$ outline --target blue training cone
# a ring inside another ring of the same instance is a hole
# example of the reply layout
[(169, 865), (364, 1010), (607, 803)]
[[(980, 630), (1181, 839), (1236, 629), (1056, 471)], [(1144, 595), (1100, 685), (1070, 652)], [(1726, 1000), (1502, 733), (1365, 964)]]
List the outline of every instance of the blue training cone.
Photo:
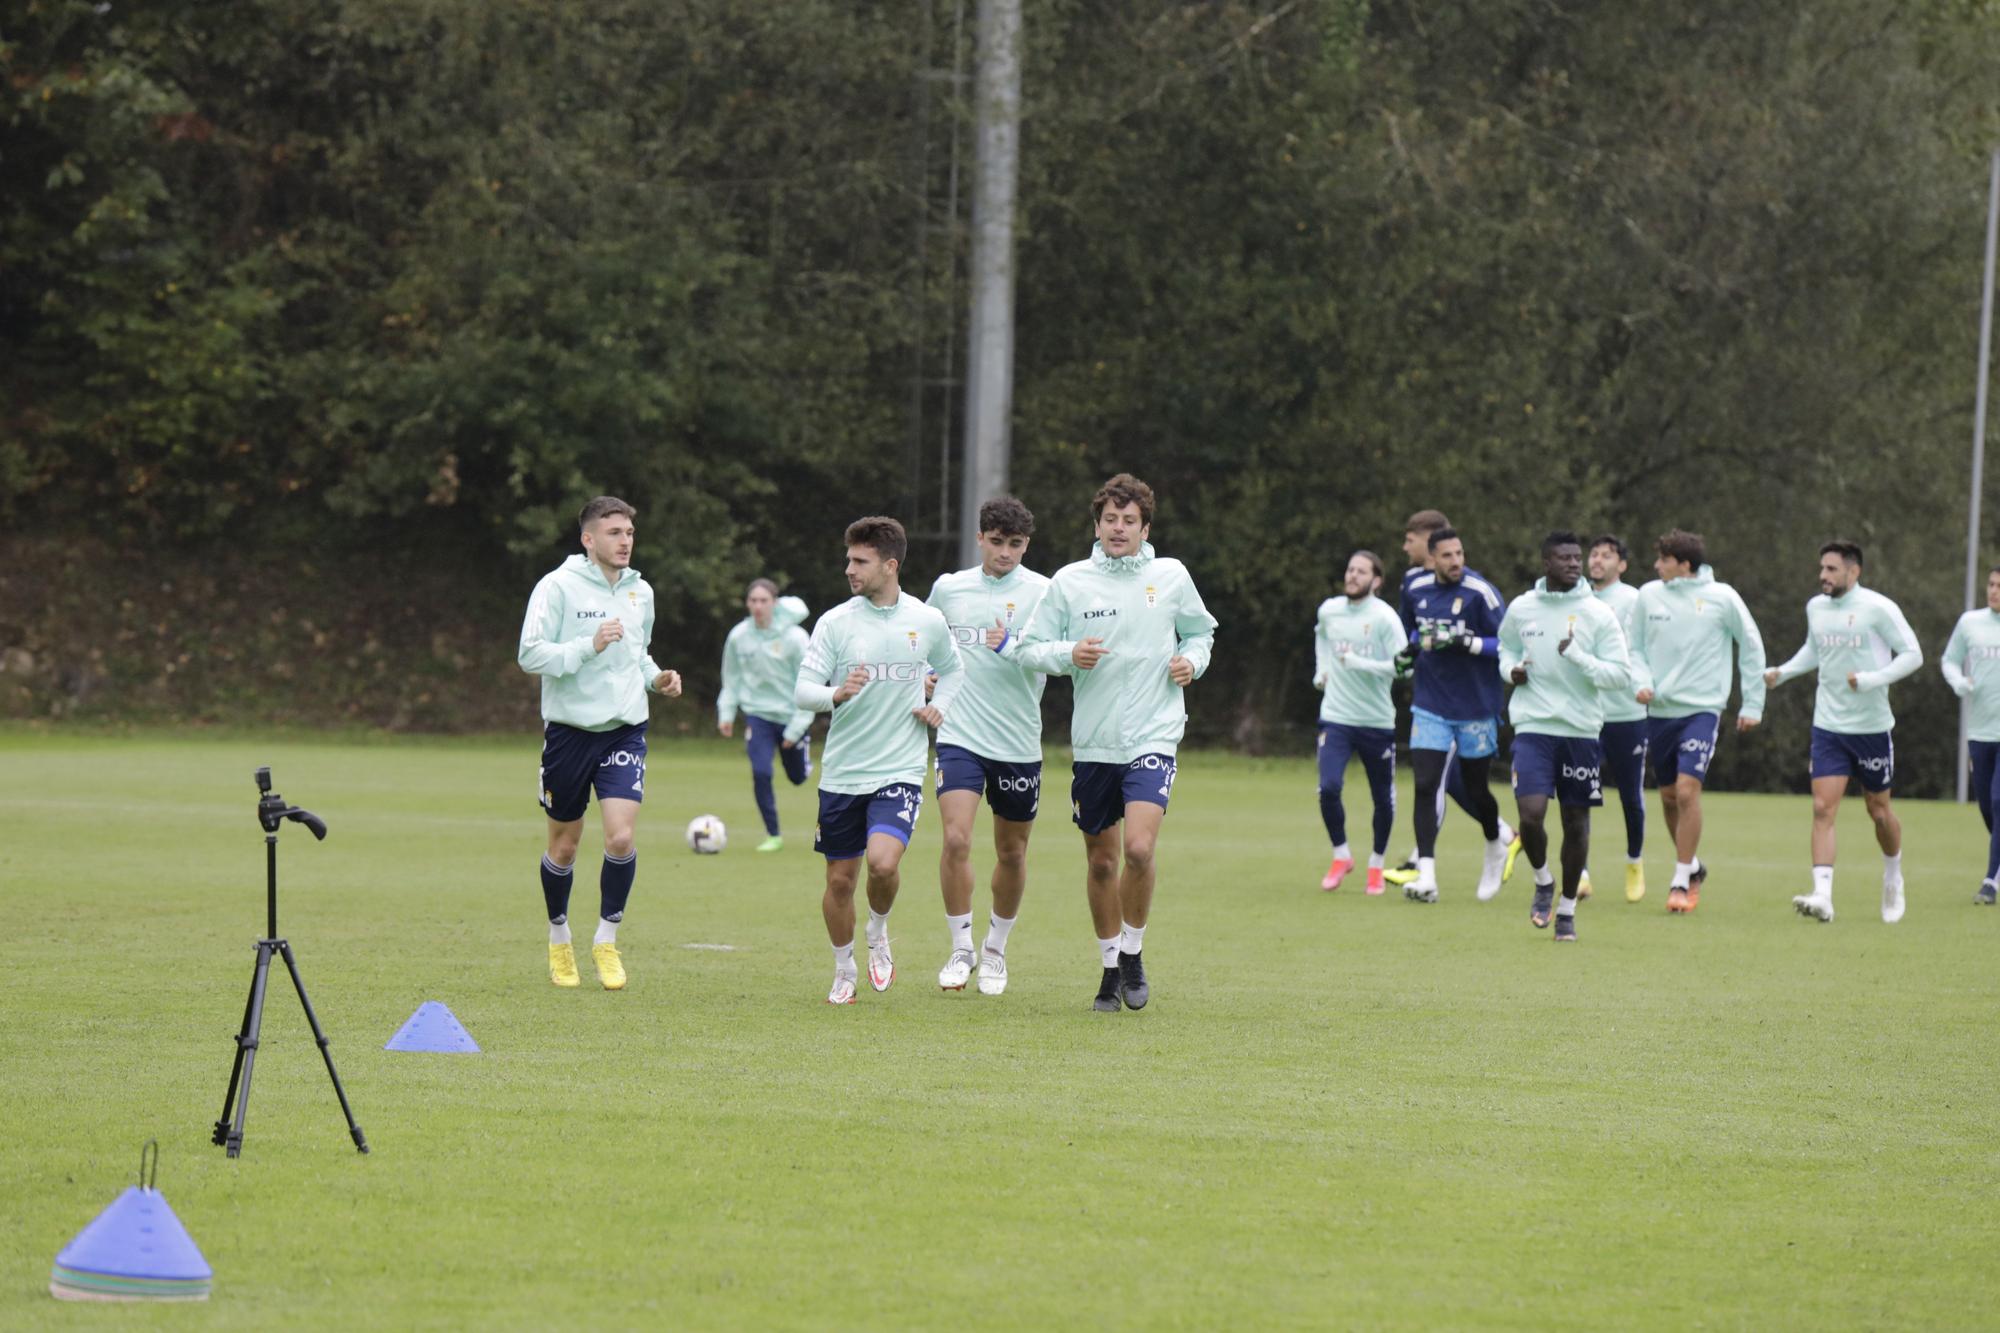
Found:
[(393, 1051), (459, 1053), (478, 1053), (480, 1049), (447, 1006), (437, 1001), (427, 1001), (421, 1005), (385, 1045), (384, 1049)]
[(149, 1140), (154, 1183), (146, 1184), (146, 1150), (142, 1150), (141, 1185), (129, 1187), (58, 1254), (50, 1278), (50, 1294), (65, 1300), (129, 1301), (196, 1301), (209, 1299), (213, 1272), (189, 1234), (156, 1187), (158, 1144)]

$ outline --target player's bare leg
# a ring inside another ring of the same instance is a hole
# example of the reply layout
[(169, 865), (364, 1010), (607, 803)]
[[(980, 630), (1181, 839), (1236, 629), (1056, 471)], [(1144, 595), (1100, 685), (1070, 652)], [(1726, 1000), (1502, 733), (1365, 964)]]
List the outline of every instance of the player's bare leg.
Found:
[(1008, 976), (1005, 955), (1006, 944), (1024, 898), (1026, 885), (1026, 854), (1033, 822), (1016, 821), (994, 816), (995, 863), (990, 885), (991, 906), (988, 932), (980, 950), (978, 969), (980, 993), (997, 996), (1005, 991)]
[(1548, 863), (1548, 837), (1545, 820), (1550, 798), (1544, 795), (1525, 795), (1517, 798), (1518, 832), (1534, 878), (1533, 898), (1531, 904), (1531, 923), (1538, 929), (1547, 927), (1552, 919), (1556, 886), (1553, 872)]
[(1086, 895), (1103, 967), (1102, 981), (1093, 1008), (1101, 1012), (1118, 1012), (1123, 1006), (1118, 994), (1118, 957), (1122, 920), (1120, 901), (1120, 874), (1122, 854), (1122, 824), (1115, 824), (1101, 832), (1084, 835), (1086, 858)]
[(895, 970), (888, 928), (888, 917), (900, 887), (900, 862), (907, 848), (902, 839), (883, 833), (873, 833), (868, 838), (865, 860), (867, 871), (866, 889), (870, 912), (866, 935), (869, 948), (869, 980), (875, 991), (886, 991), (894, 980)]
[(835, 976), (828, 1003), (845, 1004), (854, 1002), (858, 979), (853, 957), (855, 922), (854, 897), (859, 877), (861, 857), (827, 861), (822, 911), (830, 942), (836, 953)]
[(1120, 921), (1119, 966), (1121, 977), (1120, 997), (1128, 1009), (1142, 1009), (1150, 997), (1142, 959), (1143, 940), (1156, 884), (1155, 848), (1165, 808), (1141, 800), (1127, 804), (1122, 844), (1123, 863), (1119, 886)]
[(1890, 789), (1877, 792), (1864, 792), (1865, 805), (1873, 823), (1877, 840), (1884, 857), (1884, 869), (1882, 899), (1882, 917), (1885, 923), (1895, 924), (1904, 915), (1903, 880), (1900, 867), (1902, 833), (1900, 822), (1893, 809)]
[(945, 990), (963, 990), (977, 965), (972, 942), (972, 903), (974, 880), (970, 854), (975, 819), (980, 799), (979, 793), (965, 789), (938, 793), (937, 803), (943, 828), (939, 870), (939, 879), (950, 940), (949, 956), (939, 975), (939, 986)]
[(1793, 897), (1793, 905), (1800, 914), (1828, 923), (1833, 919), (1832, 886), (1836, 847), (1835, 822), (1848, 782), (1845, 774), (1812, 779), (1813, 820), (1810, 845), (1812, 858), (1813, 889), (1810, 893)]
[(1676, 865), (1668, 896), (1669, 913), (1686, 914), (1698, 907), (1701, 886), (1709, 870), (1698, 862), (1698, 850), (1703, 824), (1701, 801), (1702, 783), (1692, 775), (1680, 774), (1673, 783), (1659, 788), (1664, 818), (1675, 851)]

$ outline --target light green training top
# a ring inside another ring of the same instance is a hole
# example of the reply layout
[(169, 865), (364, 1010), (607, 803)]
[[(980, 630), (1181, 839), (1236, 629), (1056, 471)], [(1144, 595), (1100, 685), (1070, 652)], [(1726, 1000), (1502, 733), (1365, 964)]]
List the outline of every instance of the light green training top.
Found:
[[(589, 558), (579, 552), (539, 580), (530, 598), (517, 649), (517, 660), (523, 671), (540, 676), (544, 720), (596, 732), (646, 721), (650, 713), (646, 694), (662, 671), (647, 653), (654, 622), (654, 592), (636, 570), (626, 567), (614, 587)], [(624, 624), (624, 637), (598, 653), (592, 645), (598, 629), (609, 618)]]
[[(880, 608), (859, 595), (822, 615), (816, 624), (796, 681), (794, 700), (799, 709), (833, 713), (821, 762), (820, 790), (841, 794), (870, 794), (893, 784), (921, 785), (927, 765), (929, 728), (914, 712), (925, 705), (925, 676), (934, 671), (939, 679), (931, 704), (947, 716), (965, 679), (960, 659), (943, 615), (905, 592), (894, 603)], [(854, 697), (836, 707), (832, 695), (855, 666), (866, 667), (870, 679)]]
[[(1918, 670), (1922, 661), (1921, 647), (1899, 607), (1887, 597), (1857, 584), (1839, 597), (1815, 596), (1807, 603), (1808, 637), (1794, 657), (1777, 669), (1780, 684), (1817, 669), (1819, 676), (1812, 724), (1823, 730), (1850, 735), (1867, 735), (1890, 731), (1895, 723), (1888, 696), (1888, 686)], [(1849, 688), (1847, 675), (1856, 675), (1856, 687)]]
[(2000, 742), (2000, 613), (1983, 608), (1966, 612), (1957, 622), (1944, 651), (1941, 666), (1944, 678), (1958, 696), (1970, 700), (1968, 738), (1984, 742)]
[(1400, 617), (1381, 598), (1371, 595), (1356, 599), (1341, 596), (1326, 599), (1319, 608), (1314, 631), (1315, 665), (1314, 684), (1323, 691), (1319, 715), (1322, 722), (1369, 728), (1394, 728), (1396, 711), (1391, 695), (1395, 658), (1407, 642)]
[(795, 707), (793, 701), (798, 672), (810, 638), (800, 626), (809, 613), (805, 602), (794, 595), (776, 599), (769, 627), (758, 628), (754, 617), (747, 617), (732, 629), (725, 642), (722, 660), (722, 688), (717, 700), (717, 722), (733, 723), (739, 709), (745, 714), (784, 726), (784, 739), (796, 742), (810, 728), (813, 713)]
[[(1616, 581), (1601, 589), (1591, 587), (1597, 600), (1613, 612), (1625, 637), (1629, 650), (1634, 634), (1634, 622), (1639, 594), (1638, 588), (1622, 581)], [(1644, 720), (1648, 709), (1636, 700), (1636, 687), (1605, 691), (1602, 701), (1604, 722), (1608, 723)]]
[[(1630, 684), (1628, 650), (1615, 614), (1593, 596), (1587, 580), (1580, 580), (1566, 593), (1549, 592), (1545, 579), (1538, 579), (1534, 588), (1511, 601), (1501, 625), (1499, 670), (1505, 682), (1516, 666), (1526, 664), (1527, 680), (1513, 688), (1508, 714), (1516, 732), (1597, 739), (1603, 724), (1603, 698), (1608, 691), (1626, 689)], [(1558, 651), (1560, 641), (1571, 638), (1568, 650)]]
[(1001, 628), (1009, 639), (1024, 628), (1050, 582), (1046, 575), (1018, 566), (996, 579), (977, 566), (939, 577), (925, 601), (946, 617), (966, 671), (966, 682), (937, 738), (938, 745), (958, 745), (986, 759), (1012, 763), (1041, 762), (1041, 702), (1047, 678), (1003, 657), (1007, 639), (998, 650), (986, 647), (986, 629)]
[[(1183, 691), (1168, 675), (1168, 663), (1174, 655), (1186, 658), (1198, 680), (1210, 663), (1216, 622), (1205, 607), (1184, 565), (1174, 558), (1156, 557), (1151, 543), (1142, 543), (1137, 555), (1113, 558), (1095, 543), (1090, 558), (1067, 565), (1054, 576), (1022, 639), (1005, 653), (1034, 671), (1073, 676), (1072, 748), (1076, 761), (1123, 764), (1148, 754), (1174, 755), (1185, 731)], [(1088, 672), (1074, 666), (1070, 652), (1085, 637), (1100, 637), (1107, 654)]]
[(1689, 576), (1668, 581), (1652, 580), (1639, 591), (1639, 608), (1630, 631), (1636, 687), (1654, 690), (1649, 716), (1671, 720), (1706, 712), (1720, 713), (1728, 702), (1732, 676), (1732, 644), (1742, 681), (1740, 717), (1761, 721), (1766, 693), (1763, 675), (1767, 662), (1761, 635), (1748, 609), (1731, 586), (1715, 581), (1712, 567), (1704, 564)]

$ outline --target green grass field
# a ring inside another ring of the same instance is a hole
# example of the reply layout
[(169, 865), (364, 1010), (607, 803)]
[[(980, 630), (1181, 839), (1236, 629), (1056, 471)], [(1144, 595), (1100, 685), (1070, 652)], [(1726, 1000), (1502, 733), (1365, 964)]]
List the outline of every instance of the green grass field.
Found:
[[(1050, 800), (1002, 999), (935, 989), (946, 942), (936, 888), (934, 811), (925, 811), (895, 917), (901, 975), (890, 992), (831, 1009), (810, 792), (781, 790), (789, 848), (757, 857), (747, 770), (733, 746), (663, 742), (653, 753), (634, 904), (622, 936), (630, 989), (557, 991), (546, 980), (533, 738), (451, 742), (75, 738), (0, 732), (0, 866), (9, 926), (0, 986), (0, 1327), (134, 1327), (129, 1309), (59, 1305), (45, 1291), (55, 1252), (131, 1180), (144, 1139), (161, 1140), (160, 1186), (216, 1269), (213, 1301), (145, 1315), (146, 1327), (1164, 1327), (1991, 1327), (2000, 1290), (1996, 913), (1972, 906), (1984, 834), (1969, 808), (1905, 805), (1910, 912), (1892, 929), (1877, 916), (1878, 862), (1857, 800), (1846, 812), (1836, 924), (1800, 921), (1808, 811), (1804, 797), (1711, 797), (1706, 850), (1717, 869), (1695, 918), (1665, 914), (1666, 853), (1656, 838), (1644, 904), (1621, 901), (1615, 812), (1599, 816), (1601, 896), (1584, 906), (1576, 948), (1529, 927), (1526, 868), (1494, 904), (1471, 899), (1476, 842), (1461, 814), (1447, 822), (1439, 906), (1316, 889), (1326, 860), (1308, 763), (1188, 756), (1162, 840), (1161, 885), (1146, 949), (1156, 998), (1141, 1014), (1089, 1013), (1097, 972), (1075, 831)], [(242, 1159), (210, 1146), (263, 914), (263, 851), (250, 772), (258, 762), (333, 827), (324, 845), (290, 824), (281, 838), (281, 914), (373, 1154), (355, 1155), (294, 995), (275, 977)], [(381, 1045), (425, 999), (446, 1001), (485, 1050), (476, 1056), (389, 1054)], [(679, 830), (704, 809), (728, 820), (736, 845), (716, 859), (687, 853)], [(595, 884), (579, 874), (578, 918), (593, 916)]]

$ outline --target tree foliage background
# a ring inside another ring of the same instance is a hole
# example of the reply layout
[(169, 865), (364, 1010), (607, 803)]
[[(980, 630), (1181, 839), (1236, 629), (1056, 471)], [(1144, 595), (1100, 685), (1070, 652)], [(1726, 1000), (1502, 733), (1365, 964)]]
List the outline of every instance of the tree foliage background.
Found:
[[(642, 508), (641, 564), (661, 593), (660, 649), (706, 694), (745, 579), (774, 572), (821, 609), (840, 598), (839, 529), (849, 517), (888, 509), (930, 534), (952, 522), (934, 444), (952, 401), (912, 381), (946, 377), (964, 253), (947, 148), (971, 109), (936, 77), (968, 56), (970, 5), (524, 0), (13, 0), (0, 14), (0, 708), (14, 715), (330, 720), (437, 729), (522, 723), (536, 696), (511, 665), (515, 621), (532, 579), (569, 549), (580, 501), (608, 489)], [(1781, 659), (1797, 645), (1818, 542), (1850, 534), (1869, 548), (1868, 581), (1901, 601), (1934, 655), (1959, 608), (1987, 150), (2000, 133), (2000, 2), (1840, 0), (1809, 6), (1514, 0), (1432, 5), (1341, 0), (1159, 5), (1027, 0), (1015, 488), (1043, 519), (1031, 562), (1047, 570), (1083, 552), (1087, 494), (1113, 470), (1139, 471), (1162, 496), (1155, 544), (1187, 560), (1224, 622), (1214, 672), (1189, 695), (1198, 737), (1278, 752), (1303, 747), (1312, 721), (1308, 625), (1355, 545), (1392, 553), (1409, 510), (1440, 506), (1465, 531), (1473, 563), (1513, 592), (1533, 579), (1535, 541), (1552, 525), (1624, 533), (1644, 579), (1651, 536), (1675, 524), (1701, 530)], [(1947, 789), (1955, 707), (1931, 670), (1897, 691), (1905, 791)], [(1799, 786), (1809, 686), (1777, 691), (1767, 728), (1722, 752), (1719, 784)], [(905, 582), (920, 592), (949, 559), (943, 539), (920, 538)]]

